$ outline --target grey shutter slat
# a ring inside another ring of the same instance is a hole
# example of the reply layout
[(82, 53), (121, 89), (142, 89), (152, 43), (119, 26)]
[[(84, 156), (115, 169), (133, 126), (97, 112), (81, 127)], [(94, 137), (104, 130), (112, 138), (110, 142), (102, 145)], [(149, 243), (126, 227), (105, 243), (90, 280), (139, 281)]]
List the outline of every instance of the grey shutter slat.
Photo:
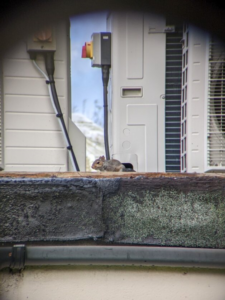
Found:
[(166, 154), (165, 158), (166, 172), (180, 172), (180, 135), (181, 103), (181, 92), (182, 70), (182, 26), (176, 26), (176, 29), (174, 33), (167, 33), (166, 38), (166, 86), (165, 109), (165, 150)]

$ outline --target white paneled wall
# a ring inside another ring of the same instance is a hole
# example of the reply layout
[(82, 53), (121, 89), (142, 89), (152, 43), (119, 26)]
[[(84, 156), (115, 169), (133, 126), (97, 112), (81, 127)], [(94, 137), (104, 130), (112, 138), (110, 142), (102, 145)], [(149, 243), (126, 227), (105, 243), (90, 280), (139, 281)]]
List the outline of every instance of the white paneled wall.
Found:
[[(23, 40), (6, 54), (3, 63), (3, 88), (4, 110), (4, 148), (5, 152), (4, 163), (4, 167), (6, 171), (68, 171), (68, 156), (65, 142), (59, 124), (52, 107), (45, 79), (34, 66), (26, 49), (26, 39)], [(70, 103), (70, 83), (69, 30), (69, 24), (62, 22), (56, 25), (55, 79), (57, 92), (66, 123), (68, 126), (68, 115)], [(44, 62), (42, 56), (37, 56), (37, 64), (45, 71)]]
[(136, 155), (138, 168), (137, 171), (146, 172), (165, 172), (165, 102), (161, 96), (165, 94), (165, 48), (166, 42), (164, 29), (166, 25), (164, 17), (149, 14), (127, 12), (129, 13), (113, 13), (109, 16), (107, 25), (112, 34), (112, 62), (109, 95), (109, 99), (111, 115), (110, 117), (111, 137), (110, 145), (111, 147), (111, 153), (119, 157), (127, 158)]

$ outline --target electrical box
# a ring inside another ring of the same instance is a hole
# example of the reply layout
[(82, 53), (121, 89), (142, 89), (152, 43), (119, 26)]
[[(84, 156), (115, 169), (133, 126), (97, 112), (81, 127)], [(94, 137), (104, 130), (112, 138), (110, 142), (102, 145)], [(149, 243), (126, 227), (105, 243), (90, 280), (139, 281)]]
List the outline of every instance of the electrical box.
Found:
[(106, 65), (110, 66), (111, 64), (111, 33), (107, 32), (103, 32), (101, 33), (94, 33), (92, 36), (93, 48), (93, 52), (92, 67), (100, 67), (104, 65)]
[(55, 32), (54, 27), (50, 26), (48, 27), (43, 29), (39, 31), (34, 34), (29, 36), (27, 42), (27, 50), (32, 56), (32, 52), (35, 56), (37, 52), (52, 51), (56, 51), (56, 45)]
[(111, 33), (109, 32), (103, 32), (99, 33), (93, 33), (92, 36), (92, 41), (90, 42), (86, 42), (84, 46), (82, 48), (82, 58), (90, 58), (92, 61), (92, 67), (102, 67), (103, 65), (110, 66), (111, 66)]

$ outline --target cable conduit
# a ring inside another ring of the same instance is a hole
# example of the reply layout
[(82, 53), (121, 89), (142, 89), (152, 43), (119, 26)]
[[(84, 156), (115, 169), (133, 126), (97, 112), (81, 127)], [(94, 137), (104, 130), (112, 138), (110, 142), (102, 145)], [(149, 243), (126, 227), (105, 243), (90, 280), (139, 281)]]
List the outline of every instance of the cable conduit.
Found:
[(99, 264), (140, 265), (151, 265), (193, 267), (225, 268), (225, 249), (183, 248), (169, 247), (165, 247), (111, 246), (34, 246), (16, 245), (12, 247), (0, 247), (0, 269), (7, 267), (16, 268), (20, 268), (23, 261), (25, 266), (50, 265), (60, 265)]
[(55, 88), (54, 79), (53, 75), (48, 76), (38, 65), (34, 59), (33, 61), (34, 65), (45, 78), (47, 83), (50, 97), (53, 108), (56, 115), (62, 132), (67, 145), (67, 149), (69, 150), (69, 154), (72, 165), (74, 170), (76, 171), (80, 171), (71, 143), (69, 137), (65, 124), (60, 106), (58, 99), (56, 90)]

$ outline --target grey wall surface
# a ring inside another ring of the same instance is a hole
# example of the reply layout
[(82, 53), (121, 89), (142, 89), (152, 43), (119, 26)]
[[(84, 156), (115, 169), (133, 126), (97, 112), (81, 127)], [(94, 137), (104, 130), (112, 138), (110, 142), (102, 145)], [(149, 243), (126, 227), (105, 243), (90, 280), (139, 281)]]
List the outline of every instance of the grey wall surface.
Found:
[(36, 242), (91, 240), (107, 243), (157, 245), (215, 248), (225, 248), (225, 202), (224, 197), (225, 179), (211, 176), (171, 177), (150, 178), (141, 176), (126, 178), (103, 179), (83, 178), (42, 178), (38, 179), (24, 178), (0, 178), (0, 242), (21, 242), (38, 241)]

